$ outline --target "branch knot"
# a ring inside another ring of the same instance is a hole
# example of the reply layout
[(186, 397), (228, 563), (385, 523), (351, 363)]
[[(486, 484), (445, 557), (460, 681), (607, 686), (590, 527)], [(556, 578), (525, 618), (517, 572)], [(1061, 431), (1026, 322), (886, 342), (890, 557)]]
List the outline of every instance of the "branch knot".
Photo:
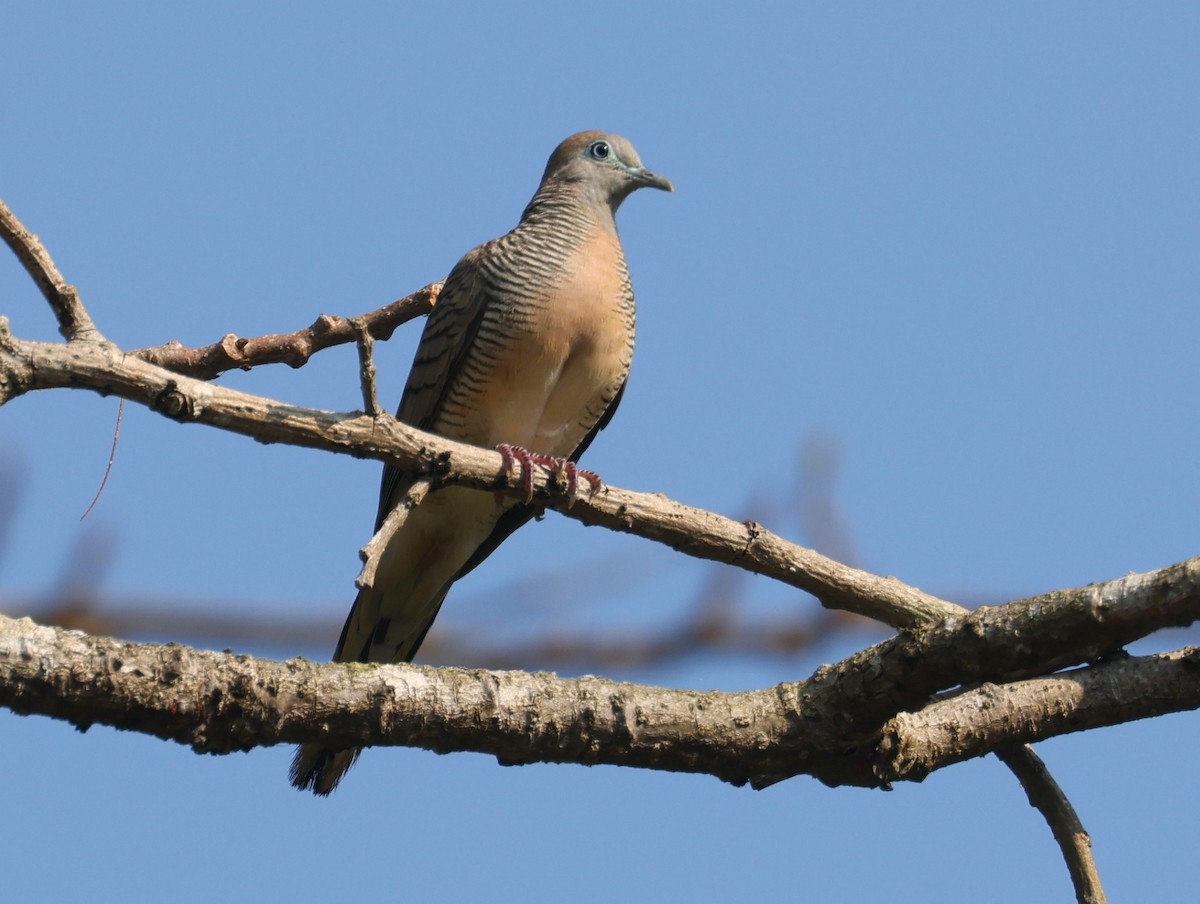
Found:
[(183, 422), (194, 420), (195, 413), (192, 401), (185, 393), (180, 390), (174, 381), (169, 381), (167, 385), (154, 399), (151, 405), (152, 409), (172, 419)]

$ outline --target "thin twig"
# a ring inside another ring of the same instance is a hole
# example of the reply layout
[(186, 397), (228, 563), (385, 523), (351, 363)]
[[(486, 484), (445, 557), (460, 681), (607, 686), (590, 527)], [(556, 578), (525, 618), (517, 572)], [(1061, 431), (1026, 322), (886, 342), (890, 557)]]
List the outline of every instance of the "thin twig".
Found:
[(432, 481), (426, 477), (414, 481), (403, 499), (392, 508), (375, 534), (360, 551), (360, 557), (364, 563), (355, 583), (361, 589), (373, 586), (382, 553), (396, 533), (408, 518), (409, 513), (421, 503), (432, 487)]
[(356, 341), (357, 335), (350, 321), (361, 319), (374, 339), (387, 340), (399, 325), (429, 313), (436, 301), (442, 283), (433, 283), (407, 296), (375, 310), (350, 318), (322, 314), (308, 327), (286, 334), (274, 334), (246, 339), (230, 333), (216, 343), (196, 348), (186, 347), (174, 340), (163, 345), (131, 351), (131, 355), (177, 373), (204, 380), (212, 380), (224, 372), (236, 369), (248, 370), (256, 366), (275, 363), (285, 363), (294, 368), (302, 366), (317, 352), (330, 347)]
[(67, 282), (58, 270), (52, 258), (37, 236), (28, 230), (0, 198), (0, 234), (34, 281), (48, 302), (58, 322), (60, 333), (68, 340), (103, 341), (103, 337), (91, 319), (75, 287)]
[(995, 754), (1016, 776), (1026, 791), (1030, 804), (1042, 814), (1056, 839), (1067, 865), (1079, 904), (1104, 904), (1107, 900), (1092, 852), (1092, 841), (1074, 808), (1036, 752), (1028, 744), (999, 750)]
[(120, 399), (109, 458), (100, 485), (94, 498), (80, 518), (80, 522), (87, 518), (100, 500), (112, 471), (120, 435), (125, 404), (125, 399)]
[(364, 405), (364, 411), (373, 418), (381, 417), (383, 412), (378, 399), (376, 380), (376, 368), (373, 358), (373, 341), (367, 322), (361, 318), (351, 318), (349, 322), (356, 335), (359, 364), (359, 376)]

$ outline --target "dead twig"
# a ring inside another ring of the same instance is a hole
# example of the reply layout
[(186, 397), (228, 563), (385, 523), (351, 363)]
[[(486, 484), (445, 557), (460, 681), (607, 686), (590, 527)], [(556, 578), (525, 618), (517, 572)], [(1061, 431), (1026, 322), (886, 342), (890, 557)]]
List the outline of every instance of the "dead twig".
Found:
[(373, 586), (381, 557), (388, 544), (407, 519), (410, 512), (420, 504), (432, 487), (432, 479), (422, 477), (414, 482), (402, 500), (392, 508), (374, 535), (360, 551), (360, 557), (364, 564), (354, 583), (361, 589)]
[(0, 234), (34, 281), (49, 304), (59, 324), (59, 332), (69, 341), (103, 341), (103, 337), (91, 319), (75, 287), (67, 282), (58, 270), (51, 256), (38, 237), (27, 229), (0, 198)]
[(259, 365), (281, 363), (297, 368), (303, 365), (317, 352), (327, 348), (356, 341), (359, 337), (351, 321), (361, 321), (374, 339), (387, 340), (399, 325), (429, 313), (436, 301), (442, 283), (433, 283), (407, 296), (375, 310), (350, 318), (322, 314), (308, 327), (285, 334), (274, 334), (253, 338), (242, 338), (230, 333), (216, 343), (196, 348), (189, 348), (174, 340), (163, 345), (131, 351), (131, 355), (177, 373), (203, 380), (212, 380), (224, 372), (236, 369), (248, 370)]
[(373, 358), (373, 341), (367, 322), (362, 318), (351, 318), (349, 322), (355, 333), (359, 362), (359, 376), (365, 412), (373, 418), (381, 417), (383, 412), (378, 399), (376, 379), (377, 373)]

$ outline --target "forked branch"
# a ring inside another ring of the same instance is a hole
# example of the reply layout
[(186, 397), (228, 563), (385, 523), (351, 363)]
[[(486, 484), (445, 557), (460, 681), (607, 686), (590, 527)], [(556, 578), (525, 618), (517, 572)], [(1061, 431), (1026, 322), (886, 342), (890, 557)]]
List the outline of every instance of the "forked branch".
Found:
[[(491, 752), (504, 762), (606, 762), (709, 774), (761, 787), (804, 772), (832, 784), (880, 785), (915, 778), (962, 758), (997, 750), (1050, 823), (1068, 861), (1079, 901), (1103, 901), (1087, 835), (1061, 792), (1024, 741), (1178, 708), (1200, 708), (1195, 650), (1136, 660), (1111, 654), (1162, 625), (1189, 624), (1200, 615), (1200, 560), (974, 613), (896, 580), (845, 566), (748, 522), (739, 522), (654, 495), (610, 487), (572, 501), (543, 468), (533, 481), (539, 504), (587, 523), (636, 534), (699, 558), (726, 563), (812, 593), (827, 607), (859, 613), (901, 629), (901, 634), (799, 682), (741, 694), (708, 694), (542, 675), (388, 666), (315, 665), (297, 660), (281, 663), (69, 634), (0, 618), (0, 706), (66, 718), (81, 726), (96, 720), (217, 751), (284, 742), (319, 741), (335, 746), (393, 744)], [(231, 336), (199, 350), (173, 343), (126, 354), (103, 340), (74, 288), (62, 278), (45, 248), (0, 201), (0, 232), (44, 293), (67, 344), (22, 341), (0, 316), (0, 402), (43, 388), (85, 388), (137, 402), (180, 422), (207, 424), (255, 438), (382, 460), (415, 475), (410, 494), (364, 551), (363, 582), (372, 580), (382, 538), (429, 492), (449, 483), (524, 497), (524, 486), (510, 486), (501, 454), (449, 441), (405, 426), (381, 411), (375, 392), (370, 342), (433, 306), (438, 283), (357, 319), (323, 316), (306, 329), (251, 340)], [(205, 383), (226, 370), (279, 361), (298, 366), (323, 347), (358, 341), (365, 415), (303, 408)], [(1157, 708), (1138, 705), (1148, 685), (1162, 694)], [(993, 720), (998, 703), (1012, 718)], [(1071, 705), (1038, 708), (1044, 700)]]

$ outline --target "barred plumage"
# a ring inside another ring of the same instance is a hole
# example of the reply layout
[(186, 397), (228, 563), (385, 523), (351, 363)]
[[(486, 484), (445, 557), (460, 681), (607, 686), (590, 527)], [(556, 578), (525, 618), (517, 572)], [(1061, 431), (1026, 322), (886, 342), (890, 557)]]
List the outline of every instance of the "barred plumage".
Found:
[[(565, 140), (552, 155), (537, 191), (513, 231), (470, 252), (451, 271), (423, 332), (397, 414), (399, 420), (447, 437), (483, 446), (510, 445), (575, 462), (610, 419), (621, 397), (632, 360), (635, 320), (634, 297), (614, 218), (620, 203), (635, 189), (646, 186), (673, 190), (670, 182), (645, 170), (632, 146), (620, 136), (585, 131)], [(374, 586), (360, 590), (333, 655), (336, 661), (408, 661), (414, 656), (452, 584), (486, 558), (506, 537), (534, 515), (534, 506), (454, 486), (430, 494), (410, 515), (381, 556)], [(328, 795), (357, 756), (358, 750), (331, 750), (312, 743), (299, 748), (290, 773), (293, 784)], [(395, 468), (384, 471), (376, 528), (407, 492), (413, 479)]]

